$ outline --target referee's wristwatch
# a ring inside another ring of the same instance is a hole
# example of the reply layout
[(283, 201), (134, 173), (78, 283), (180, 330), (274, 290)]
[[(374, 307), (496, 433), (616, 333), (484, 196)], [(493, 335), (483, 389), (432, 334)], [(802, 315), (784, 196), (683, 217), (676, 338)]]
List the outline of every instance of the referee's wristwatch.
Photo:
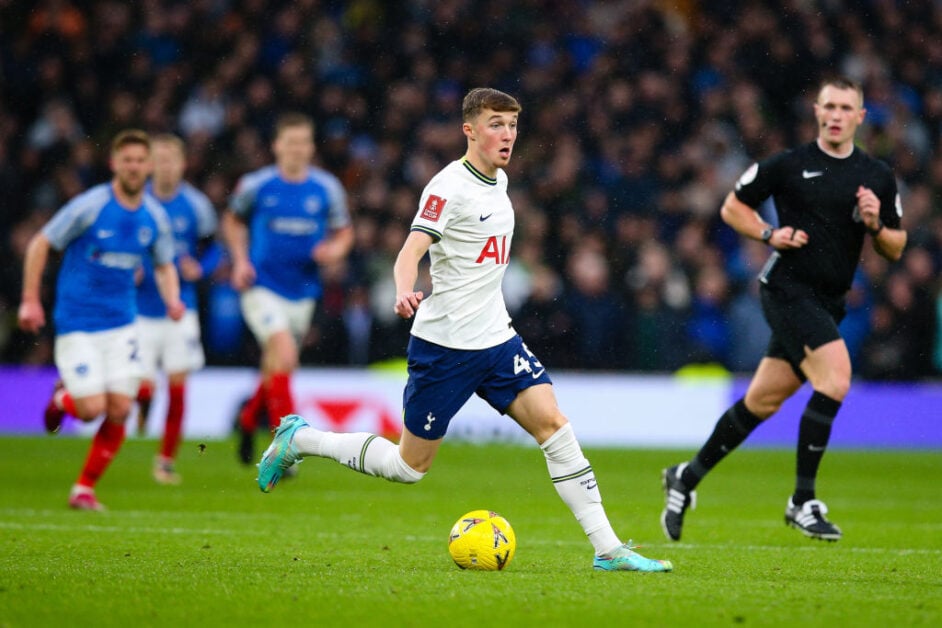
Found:
[(771, 226), (767, 226), (761, 233), (760, 239), (764, 243), (769, 243), (772, 237), (774, 230)]
[(875, 237), (884, 229), (885, 225), (881, 218), (878, 217), (878, 226), (874, 229), (866, 229), (871, 236)]

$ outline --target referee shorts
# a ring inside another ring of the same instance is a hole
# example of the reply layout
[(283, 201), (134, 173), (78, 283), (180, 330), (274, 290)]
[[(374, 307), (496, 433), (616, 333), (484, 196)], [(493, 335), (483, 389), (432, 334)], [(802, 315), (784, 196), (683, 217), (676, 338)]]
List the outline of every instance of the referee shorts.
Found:
[(797, 290), (763, 284), (760, 288), (760, 298), (763, 311), (772, 333), (765, 356), (786, 360), (803, 383), (807, 379), (799, 366), (805, 358), (805, 347), (814, 350), (832, 341), (842, 339), (838, 326), (846, 314), (843, 297), (829, 298), (816, 294), (809, 289)]

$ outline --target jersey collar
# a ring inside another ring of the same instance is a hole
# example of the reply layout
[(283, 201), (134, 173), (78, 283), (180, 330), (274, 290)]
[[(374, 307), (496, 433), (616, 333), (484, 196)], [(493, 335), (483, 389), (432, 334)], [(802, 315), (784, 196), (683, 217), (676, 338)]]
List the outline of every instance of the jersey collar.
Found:
[(462, 164), (475, 178), (488, 185), (494, 186), (498, 183), (496, 178), (489, 177), (477, 169), (464, 157), (460, 160)]

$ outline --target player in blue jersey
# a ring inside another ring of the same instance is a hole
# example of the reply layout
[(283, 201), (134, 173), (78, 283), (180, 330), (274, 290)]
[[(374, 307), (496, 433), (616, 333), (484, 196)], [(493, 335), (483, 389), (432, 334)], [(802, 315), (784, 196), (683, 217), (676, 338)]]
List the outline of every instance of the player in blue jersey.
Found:
[(168, 375), (168, 407), (160, 449), (153, 466), (153, 477), (160, 484), (178, 484), (181, 479), (173, 466), (182, 432), (187, 374), (203, 367), (205, 360), (200, 338), (200, 326), (197, 308), (197, 281), (213, 270), (219, 259), (219, 250), (213, 239), (217, 224), (216, 213), (209, 199), (192, 185), (183, 180), (185, 165), (185, 149), (183, 141), (178, 136), (163, 134), (152, 138), (153, 173), (145, 190), (166, 209), (176, 243), (176, 263), (180, 280), (181, 299), (186, 307), (184, 317), (177, 321), (170, 319), (156, 283), (152, 263), (147, 257), (143, 257), (137, 296), (138, 316), (137, 321), (140, 338), (143, 376), (137, 398), (139, 406), (139, 433), (146, 425), (158, 368), (162, 368)]
[(24, 262), (22, 301), (18, 313), (20, 328), (35, 334), (46, 322), (39, 294), (50, 248), (64, 253), (58, 276), (53, 320), (56, 328), (55, 361), (61, 378), (46, 411), (46, 429), (56, 433), (66, 412), (86, 422), (104, 416), (78, 480), (70, 491), (69, 506), (81, 510), (103, 510), (95, 495), (94, 487), (124, 441), (126, 419), (141, 376), (140, 348), (135, 324), (136, 308), (135, 272), (146, 255), (154, 258), (156, 282), (170, 318), (179, 320), (186, 309), (180, 299), (178, 277), (174, 263), (174, 241), (164, 208), (143, 192), (151, 165), (149, 136), (141, 131), (129, 130), (119, 133), (112, 142), (110, 160), (113, 179), (78, 195), (63, 207), (29, 243)]
[[(239, 424), (245, 438), (251, 438), (259, 410), (266, 407), (272, 429), (276, 429), (280, 417), (293, 413), (294, 404), (290, 388), (290, 376), (298, 365), (299, 343), (308, 330), (317, 299), (322, 295), (318, 266), (340, 262), (348, 255), (353, 243), (353, 231), (347, 205), (346, 193), (338, 179), (324, 170), (310, 165), (315, 151), (313, 122), (304, 115), (294, 113), (281, 116), (276, 124), (273, 145), (275, 164), (242, 176), (222, 221), (223, 232), (233, 260), (232, 284), (240, 292), (243, 316), (262, 349), (261, 378), (256, 391), (240, 413)], [(242, 446), (242, 462), (251, 461), (250, 447)]]
[[(569, 422), (559, 409), (547, 370), (513, 328), (500, 288), (508, 265), (515, 221), (506, 172), (516, 138), (520, 105), (512, 96), (491, 88), (471, 89), (463, 101), (463, 129), (467, 147), (464, 157), (445, 166), (424, 188), (417, 214), (393, 268), (397, 295), (393, 311), (404, 319), (414, 318), (408, 350), (408, 379), (404, 394), (404, 429), (398, 445), (375, 434), (323, 432), (310, 426), (298, 414), (286, 418), (260, 461), (258, 483), (268, 493), (291, 466), (306, 456), (329, 458), (362, 473), (409, 485), (421, 481), (432, 465), (452, 418), (472, 395), (479, 395), (500, 413), (509, 415), (539, 443), (555, 490), (574, 515), (594, 547), (593, 568), (606, 571), (670, 572), (672, 562), (645, 558), (618, 537), (607, 518), (593, 468), (584, 455)], [(430, 255), (433, 290), (428, 297), (415, 289), (420, 261)]]

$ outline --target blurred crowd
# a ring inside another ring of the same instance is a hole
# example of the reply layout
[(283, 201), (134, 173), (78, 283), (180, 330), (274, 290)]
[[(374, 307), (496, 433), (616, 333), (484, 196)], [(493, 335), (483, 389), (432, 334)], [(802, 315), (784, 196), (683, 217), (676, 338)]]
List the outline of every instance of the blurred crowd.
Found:
[[(70, 197), (108, 177), (106, 148), (113, 134), (128, 127), (179, 133), (187, 142), (188, 176), (222, 211), (239, 175), (268, 163), (273, 122), (281, 111), (305, 111), (317, 124), (318, 162), (345, 182), (355, 223), (356, 250), (344, 265), (322, 269), (327, 288), (303, 351), (304, 364), (359, 365), (404, 354), (409, 325), (393, 315), (392, 265), (429, 178), (466, 148), (460, 125), (461, 98), (471, 86), (492, 86), (512, 94), (523, 103), (519, 139), (508, 172), (518, 222), (504, 292), (516, 327), (550, 368), (665, 372), (693, 363), (716, 363), (734, 371), (749, 371), (759, 362), (769, 335), (758, 305), (756, 275), (769, 252), (763, 244), (742, 240), (718, 218), (721, 201), (750, 163), (817, 136), (811, 107), (820, 77), (843, 73), (863, 83), (868, 116), (858, 136), (861, 147), (889, 163), (898, 176), (910, 245), (899, 264), (887, 264), (865, 244), (864, 259), (849, 298), (844, 330), (858, 376), (880, 380), (925, 378), (942, 373), (942, 55), (942, 6), (931, 0), (786, 0), (772, 1), (542, 0), (187, 0), (40, 0), (28, 3), (0, 0), (0, 355), (5, 362), (51, 364), (51, 329), (38, 339), (16, 331), (23, 253), (27, 240)], [(241, 321), (224, 263), (201, 288), (204, 337), (209, 363), (256, 365), (258, 352)], [(54, 282), (47, 276), (45, 302), (52, 303)]]

